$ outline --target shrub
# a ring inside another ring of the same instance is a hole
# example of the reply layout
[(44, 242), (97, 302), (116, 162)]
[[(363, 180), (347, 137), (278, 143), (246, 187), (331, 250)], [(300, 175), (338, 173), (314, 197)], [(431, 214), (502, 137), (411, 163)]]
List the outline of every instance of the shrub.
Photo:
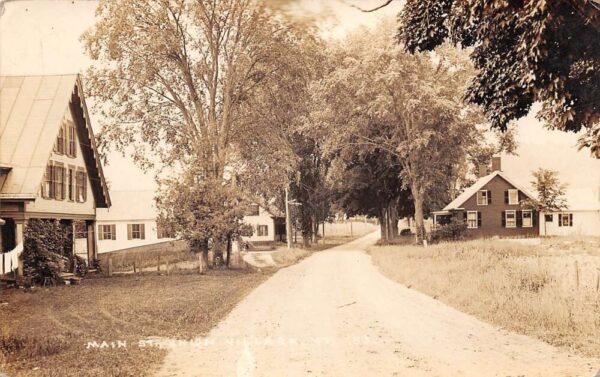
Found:
[(23, 258), (24, 274), (32, 279), (34, 283), (42, 284), (49, 280), (53, 285), (60, 280), (60, 272), (67, 269), (70, 263), (69, 259), (65, 254), (65, 247), (68, 241), (67, 233), (61, 224), (56, 220), (29, 219), (27, 223), (24, 235), (24, 248), (22, 256)]
[(463, 221), (459, 219), (453, 218), (449, 224), (441, 226), (431, 233), (430, 240), (433, 243), (442, 241), (443, 240), (451, 240), (455, 241), (460, 240), (466, 238), (467, 232), (467, 224)]

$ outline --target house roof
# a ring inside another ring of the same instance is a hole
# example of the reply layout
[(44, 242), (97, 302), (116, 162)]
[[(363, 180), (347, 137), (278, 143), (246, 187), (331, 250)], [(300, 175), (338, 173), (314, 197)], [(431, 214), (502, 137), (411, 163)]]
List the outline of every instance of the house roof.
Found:
[(447, 211), (459, 209), (466, 201), (474, 195), (488, 183), (493, 179), (498, 176), (502, 178), (533, 200), (535, 197), (527, 192), (526, 190), (506, 176), (503, 172), (499, 171), (494, 171), (494, 172), (478, 179), (473, 185), (469, 187), (464, 191), (456, 198), (446, 206), (444, 207), (442, 211)]
[(567, 188), (566, 193), (567, 204), (568, 210), (575, 211), (582, 211), (589, 210), (596, 211), (600, 210), (600, 187), (595, 189), (591, 188)]
[(81, 145), (97, 207), (110, 207), (110, 199), (96, 148), (92, 129), (90, 125), (80, 80), (78, 74), (67, 75), (23, 76), (0, 76), (0, 165), (6, 171), (10, 170), (1, 187), (0, 198), (23, 199), (35, 199), (58, 134), (64, 116), (72, 102), (77, 124), (86, 126), (78, 130), (81, 137)]
[(97, 209), (96, 214), (97, 221), (102, 221), (106, 222), (111, 221), (140, 220), (156, 220), (158, 213), (155, 203), (155, 192), (151, 190), (145, 190), (141, 191), (111, 191), (110, 195), (112, 202), (111, 208), (105, 209)]

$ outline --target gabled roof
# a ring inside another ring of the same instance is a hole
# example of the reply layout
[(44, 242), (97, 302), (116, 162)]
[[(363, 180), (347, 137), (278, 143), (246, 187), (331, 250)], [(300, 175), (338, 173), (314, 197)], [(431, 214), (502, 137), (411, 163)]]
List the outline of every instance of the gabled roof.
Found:
[(80, 138), (80, 143), (90, 179), (97, 207), (110, 207), (110, 201), (85, 103), (81, 82), (78, 75), (68, 75), (26, 76), (0, 76), (0, 165), (11, 169), (1, 187), (0, 198), (21, 199), (35, 199), (38, 195), (40, 185), (65, 113), (71, 106)]
[(531, 199), (535, 199), (535, 197), (529, 193), (524, 189), (507, 177), (503, 172), (499, 171), (495, 171), (490, 174), (480, 178), (471, 186), (464, 191), (456, 198), (445, 207), (444, 207), (442, 211), (446, 211), (458, 209), (469, 199), (493, 179), (498, 176), (502, 178), (514, 187)]

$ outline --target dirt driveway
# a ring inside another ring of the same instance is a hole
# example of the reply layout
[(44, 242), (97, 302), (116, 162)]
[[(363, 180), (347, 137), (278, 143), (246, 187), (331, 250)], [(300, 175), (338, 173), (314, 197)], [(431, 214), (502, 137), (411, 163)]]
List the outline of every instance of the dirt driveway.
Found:
[(315, 254), (294, 266), (281, 270), (246, 297), (207, 337), (193, 342), (170, 343), (171, 350), (158, 374), (162, 376), (257, 376), (503, 376), (595, 376), (600, 366), (600, 362), (567, 354), (543, 342), (496, 328), (382, 276), (362, 249), (377, 239), (377, 234), (371, 234), (351, 243)]

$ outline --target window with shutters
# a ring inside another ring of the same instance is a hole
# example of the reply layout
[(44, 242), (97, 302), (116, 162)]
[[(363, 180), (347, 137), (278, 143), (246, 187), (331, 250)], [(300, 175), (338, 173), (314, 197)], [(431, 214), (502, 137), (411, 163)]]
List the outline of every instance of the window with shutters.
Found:
[(533, 227), (533, 214), (531, 210), (523, 210), (522, 213), (522, 227)]
[(508, 192), (508, 204), (511, 205), (518, 205), (519, 203), (518, 194), (518, 190), (516, 189), (509, 189)]
[(75, 124), (72, 120), (67, 122), (66, 132), (68, 136), (68, 139), (66, 145), (67, 146), (66, 151), (68, 156), (74, 158), (77, 156), (76, 139), (77, 141), (76, 135), (76, 131)]
[(478, 212), (476, 211), (467, 211), (467, 227), (472, 229), (477, 228), (478, 228)]
[(268, 236), (268, 226), (266, 225), (258, 225), (257, 228), (257, 235), (260, 236)]
[(86, 172), (82, 170), (78, 170), (76, 173), (76, 179), (75, 177), (76, 185), (76, 189), (75, 193), (76, 201), (82, 203), (86, 201), (87, 199), (87, 179)]
[(41, 194), (43, 198), (49, 199), (54, 197), (53, 174), (53, 167), (51, 162), (47, 165), (43, 181), (42, 186)]
[(145, 224), (128, 224), (128, 239), (141, 239), (141, 240), (145, 239)]
[(99, 240), (116, 240), (116, 228), (115, 224), (100, 224), (102, 225), (98, 225), (98, 236)]
[(75, 199), (75, 170), (73, 167), (69, 167), (67, 171), (67, 197), (69, 201), (74, 201)]
[(66, 144), (67, 139), (66, 141), (65, 131), (66, 127), (65, 128), (65, 123), (63, 123), (60, 128), (59, 131), (55, 144), (54, 151), (59, 154), (65, 154)]
[(545, 222), (553, 222), (554, 217), (553, 214), (545, 214), (544, 216)]
[(558, 215), (559, 225), (559, 226), (566, 227), (572, 227), (573, 225), (573, 215), (569, 213), (562, 213)]
[(508, 228), (515, 228), (516, 226), (516, 211), (514, 210), (509, 210), (505, 211), (505, 227)]
[(477, 205), (488, 205), (489, 203), (490, 192), (487, 190), (479, 190), (477, 194)]
[(53, 167), (53, 178), (54, 194), (53, 198), (57, 200), (61, 200), (65, 199), (66, 195), (65, 189), (66, 185), (65, 168), (60, 163), (55, 163)]

